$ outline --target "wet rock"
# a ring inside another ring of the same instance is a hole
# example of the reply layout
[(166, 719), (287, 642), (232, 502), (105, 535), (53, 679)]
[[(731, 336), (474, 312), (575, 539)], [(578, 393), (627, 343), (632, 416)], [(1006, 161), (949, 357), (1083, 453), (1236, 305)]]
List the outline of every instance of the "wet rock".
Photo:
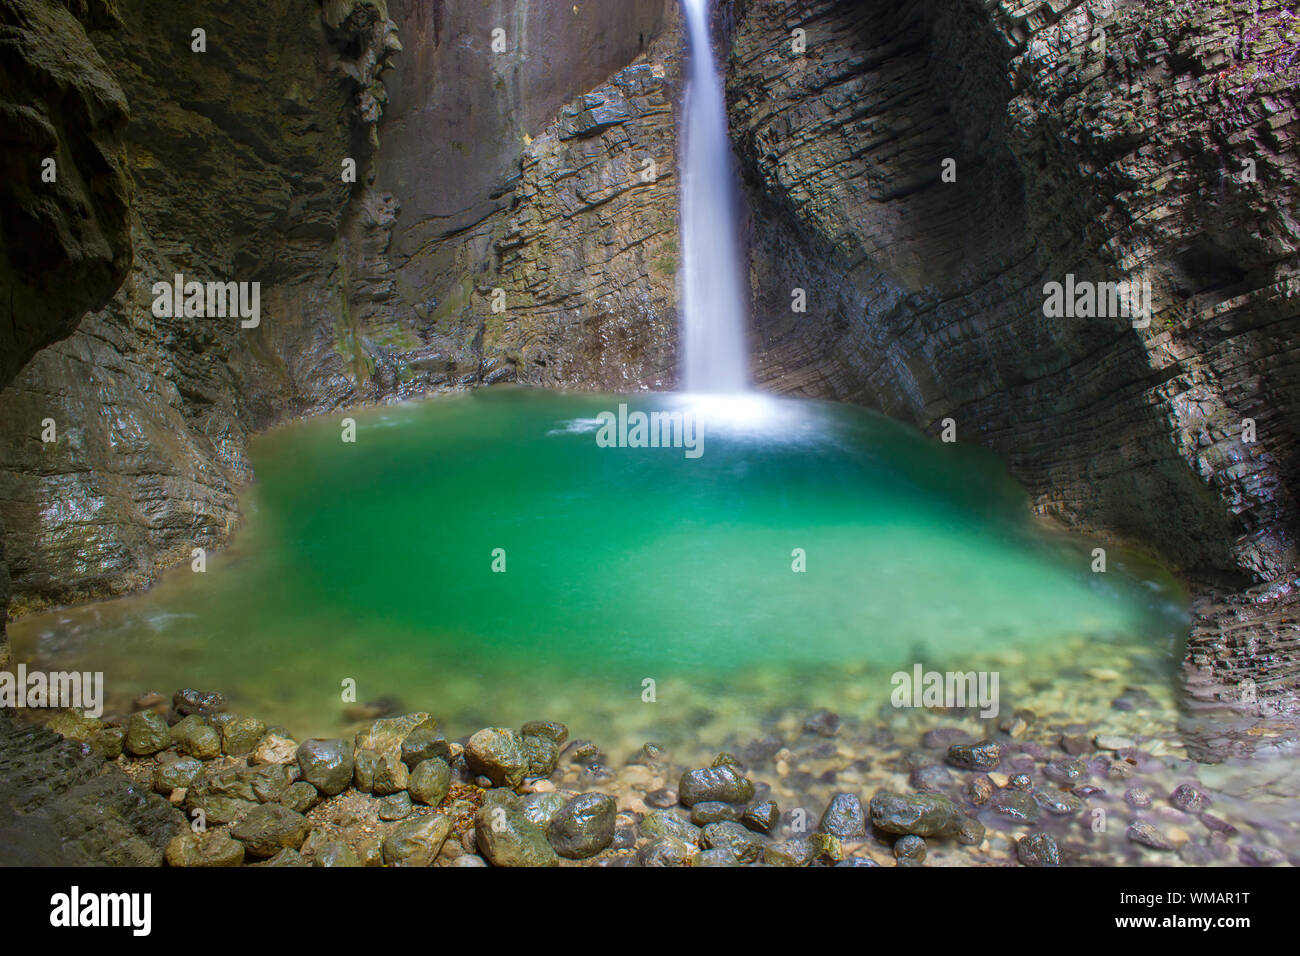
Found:
[(567, 802), (551, 820), (546, 829), (546, 835), (551, 845), (559, 855), (571, 859), (584, 859), (594, 855), (609, 846), (613, 842), (617, 811), (616, 800), (604, 794), (590, 793), (578, 796)]
[(451, 764), (451, 747), (444, 735), (438, 730), (436, 721), (431, 719), (417, 726), (403, 739), (400, 750), (401, 758), (405, 765), (413, 772), (423, 760), (440, 759)]
[(931, 793), (909, 794), (895, 794), (881, 790), (873, 796), (869, 805), (870, 818), (873, 825), (884, 832), (896, 834), (910, 834), (927, 837), (944, 837), (956, 832), (962, 818), (955, 804), (944, 795)]
[(266, 725), (259, 719), (248, 717), (238, 717), (223, 724), (220, 733), (221, 751), (232, 756), (245, 756), (252, 752), (266, 734)]
[(679, 800), (685, 806), (690, 807), (701, 802), (717, 802), (741, 804), (748, 803), (754, 796), (754, 784), (730, 765), (725, 764), (718, 767), (696, 769), (683, 774), (679, 783)]
[(737, 756), (729, 752), (724, 751), (715, 756), (711, 764), (711, 767), (731, 766), (739, 772), (744, 774), (745, 768), (743, 764)]
[(1043, 768), (1044, 776), (1056, 783), (1067, 786), (1073, 786), (1087, 779), (1088, 771), (1086, 763), (1080, 760), (1072, 758), (1058, 758), (1047, 763)]
[(1286, 862), (1286, 857), (1281, 851), (1275, 848), (1261, 845), (1244, 845), (1238, 849), (1238, 858), (1242, 864), (1249, 866), (1270, 866), (1279, 865)]
[(1040, 832), (1034, 832), (1021, 837), (1017, 842), (1017, 856), (1021, 864), (1027, 867), (1054, 867), (1060, 865), (1060, 855), (1057, 843), (1050, 835)]
[(1111, 702), (1111, 707), (1116, 710), (1125, 711), (1152, 709), (1159, 709), (1159, 702), (1145, 689), (1137, 687), (1126, 687), (1122, 693)]
[(1032, 777), (1026, 773), (1015, 773), (1007, 780), (1007, 789), (1025, 791), (1030, 791), (1033, 787)]
[(224, 831), (206, 831), (201, 833), (187, 832), (174, 837), (166, 846), (165, 857), (168, 865), (174, 867), (237, 867), (243, 864), (245, 857), (245, 846)]
[(858, 795), (848, 793), (839, 793), (834, 795), (822, 817), (819, 826), (821, 831), (843, 839), (854, 839), (866, 836), (866, 817)]
[(741, 818), (742, 824), (756, 832), (768, 834), (774, 829), (780, 817), (779, 807), (775, 802), (768, 800), (755, 803), (746, 808)]
[(719, 847), (700, 851), (691, 858), (690, 865), (694, 867), (734, 867), (742, 865), (729, 847)]
[(353, 748), (348, 742), (340, 739), (312, 739), (303, 742), (298, 748), (297, 758), (303, 779), (314, 786), (324, 795), (331, 796), (339, 794), (351, 784), (354, 774)]
[(628, 759), (628, 765), (639, 765), (649, 767), (655, 767), (662, 763), (666, 756), (666, 752), (664, 748), (652, 742), (646, 742), (639, 751)]
[(712, 823), (703, 828), (703, 846), (707, 849), (727, 848), (742, 863), (756, 862), (762, 852), (763, 841), (739, 823), (731, 822)]
[(801, 867), (810, 865), (817, 859), (818, 851), (807, 839), (794, 839), (764, 846), (762, 852), (763, 862), (771, 866), (792, 867)]
[(1079, 756), (1093, 752), (1096, 748), (1093, 740), (1084, 734), (1067, 735), (1063, 733), (1060, 738), (1061, 749), (1071, 756)]
[(466, 744), (465, 756), (467, 765), (472, 773), (486, 777), (497, 787), (518, 787), (523, 781), (529, 770), (529, 757), (521, 738), (512, 730), (500, 728), (488, 728), (476, 732)]
[(1173, 791), (1170, 797), (1170, 803), (1177, 808), (1191, 814), (1200, 814), (1211, 806), (1212, 802), (1208, 795), (1191, 784), (1182, 784)]
[(405, 819), (414, 811), (410, 796), (403, 791), (386, 796), (382, 799), (377, 813), (380, 821), (395, 821)]
[(358, 859), (362, 867), (379, 867), (383, 865), (382, 842), (376, 837), (367, 837), (359, 841), (355, 848)]
[(402, 867), (428, 867), (437, 858), (452, 828), (451, 818), (440, 813), (410, 818), (399, 824), (384, 841), (382, 850), (384, 862), (388, 865)]
[(955, 743), (948, 748), (946, 760), (949, 765), (965, 770), (988, 771), (995, 769), (1001, 761), (1001, 746), (989, 739), (973, 744)]
[(193, 814), (197, 811), (202, 813), (207, 825), (219, 825), (233, 822), (245, 816), (258, 805), (254, 802), (219, 794), (201, 791), (197, 792), (191, 789), (186, 795), (185, 807)]
[(219, 733), (202, 716), (191, 715), (184, 718), (171, 728), (171, 741), (184, 753), (201, 760), (212, 760), (221, 755), (221, 739)]
[(985, 774), (972, 779), (967, 786), (967, 793), (972, 802), (977, 806), (983, 806), (988, 803), (997, 789), (992, 780)]
[(648, 843), (637, 852), (637, 860), (642, 867), (675, 867), (683, 865), (688, 858), (689, 852), (687, 845), (678, 840), (671, 838), (661, 838)]
[(261, 859), (269, 858), (286, 848), (297, 850), (308, 836), (310, 825), (302, 814), (277, 804), (262, 804), (249, 811), (231, 830), (231, 836), (243, 843), (248, 856)]
[(1038, 789), (1033, 792), (1033, 797), (1038, 806), (1049, 813), (1058, 816), (1065, 816), (1079, 812), (1083, 807), (1083, 801), (1074, 795), (1069, 793), (1047, 789)]
[(937, 749), (946, 751), (955, 744), (970, 744), (974, 739), (965, 731), (959, 728), (949, 727), (931, 729), (922, 736), (922, 746), (931, 750)]
[(281, 805), (299, 813), (306, 814), (321, 802), (321, 796), (318, 790), (311, 784), (304, 781), (298, 781), (288, 786), (280, 796), (279, 801)]
[(445, 760), (436, 757), (422, 760), (410, 774), (407, 784), (407, 789), (411, 797), (418, 802), (431, 806), (438, 806), (448, 793), (451, 781), (451, 769)]
[(372, 793), (377, 796), (388, 796), (403, 791), (409, 783), (409, 772), (400, 757), (400, 751), (391, 750), (357, 749), (354, 754), (354, 784), (359, 791)]
[(749, 766), (756, 766), (764, 764), (771, 760), (784, 746), (784, 741), (779, 737), (770, 734), (764, 737), (751, 742), (743, 748), (742, 755)]
[(1200, 815), (1201, 822), (1209, 829), (1214, 832), (1226, 835), (1235, 835), (1238, 831), (1232, 824), (1213, 814), (1206, 812)]
[(294, 763), (297, 758), (298, 744), (290, 738), (276, 734), (268, 734), (259, 741), (253, 749), (249, 756), (249, 764), (276, 764), (285, 765)]
[(581, 739), (568, 742), (563, 748), (561, 752), (571, 762), (583, 766), (593, 766), (603, 764), (605, 760), (605, 756), (600, 750), (595, 743), (589, 740)]
[(264, 803), (278, 800), (290, 783), (290, 768), (282, 765), (261, 765), (246, 767), (237, 764), (223, 767), (209, 765), (191, 788), (195, 794), (209, 793), (257, 803)]
[(953, 778), (947, 767), (934, 764), (913, 769), (909, 775), (909, 785), (914, 789), (921, 791), (931, 791), (942, 792), (952, 785)]
[(805, 732), (827, 738), (835, 736), (841, 728), (841, 718), (833, 712), (825, 709), (821, 709), (816, 711), (807, 718), (804, 724)]
[(701, 830), (674, 810), (657, 810), (649, 813), (641, 820), (639, 828), (642, 836), (652, 839), (669, 837), (690, 845), (699, 845), (702, 838)]
[(973, 846), (981, 844), (985, 840), (986, 828), (982, 823), (974, 818), (964, 817), (959, 826), (956, 835), (957, 842), (962, 845)]
[(527, 761), (527, 775), (533, 777), (548, 777), (557, 769), (559, 758), (559, 744), (550, 737), (535, 735), (524, 735), (522, 739), (522, 745)]
[(822, 832), (814, 832), (808, 836), (808, 842), (818, 857), (834, 863), (844, 859), (846, 855), (841, 840), (834, 835)]
[(250, 864), (254, 867), (266, 867), (270, 868), (287, 867), (305, 867), (310, 865), (299, 852), (293, 849), (285, 848), (269, 859), (258, 863)]
[(125, 743), (125, 748), (128, 753), (138, 756), (149, 756), (171, 745), (170, 729), (162, 717), (151, 711), (144, 711), (132, 715), (128, 722)]
[(878, 867), (881, 865), (867, 856), (852, 856), (840, 861), (835, 864), (836, 867)]
[(186, 688), (176, 692), (172, 699), (172, 712), (178, 719), (193, 715), (204, 717), (209, 717), (223, 711), (225, 707), (225, 699), (220, 693), (199, 691), (192, 688)]
[(530, 794), (523, 799), (521, 806), (522, 811), (527, 818), (545, 829), (551, 821), (568, 802), (568, 798), (557, 792), (544, 792)]
[(660, 809), (664, 809), (676, 806), (679, 802), (679, 796), (676, 790), (669, 788), (661, 788), (647, 794), (645, 798), (645, 802), (648, 806)]
[(1166, 851), (1175, 849), (1175, 845), (1164, 832), (1148, 821), (1136, 821), (1131, 823), (1126, 832), (1128, 839), (1134, 842), (1152, 849)]
[(525, 817), (519, 808), (498, 803), (493, 806), (483, 805), (476, 814), (474, 831), (478, 850), (494, 866), (512, 867), (529, 866), (558, 866), (559, 858), (550, 844), (543, 829)]
[(548, 738), (559, 747), (564, 745), (568, 739), (569, 733), (567, 726), (560, 722), (544, 720), (526, 722), (521, 729), (521, 737), (536, 736)]
[(91, 749), (110, 761), (116, 760), (124, 751), (126, 732), (126, 727), (106, 727), (95, 734), (90, 742)]
[(1028, 792), (1002, 789), (996, 792), (990, 802), (990, 806), (997, 815), (1014, 822), (1028, 824), (1035, 822), (1039, 814), (1039, 807), (1033, 796)]
[(170, 760), (160, 760), (152, 776), (152, 786), (155, 792), (166, 796), (174, 790), (191, 786), (203, 772), (203, 764), (196, 758), (185, 756)]
[(1132, 738), (1115, 735), (1098, 735), (1093, 739), (1097, 749), (1107, 751), (1117, 751), (1135, 748), (1136, 744)]
[(1152, 798), (1144, 789), (1135, 786), (1127, 789), (1124, 795), (1125, 802), (1130, 806), (1137, 809), (1143, 809), (1151, 806), (1152, 802)]
[(340, 840), (327, 840), (317, 846), (310, 858), (312, 865), (324, 868), (352, 868), (362, 866), (361, 861), (355, 851), (344, 842)]
[(741, 808), (735, 805), (717, 802), (703, 802), (695, 805), (691, 812), (691, 820), (693, 824), (703, 827), (713, 823), (722, 822), (734, 822), (740, 820), (743, 812)]
[(927, 851), (927, 846), (924, 838), (913, 835), (906, 835), (901, 837), (894, 843), (893, 850), (895, 858), (901, 860), (906, 859), (921, 862), (925, 860)]

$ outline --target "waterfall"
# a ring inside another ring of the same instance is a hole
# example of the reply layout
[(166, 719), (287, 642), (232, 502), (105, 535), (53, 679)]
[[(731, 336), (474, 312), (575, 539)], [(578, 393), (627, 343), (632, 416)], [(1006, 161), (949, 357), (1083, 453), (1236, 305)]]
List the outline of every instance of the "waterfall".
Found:
[(746, 390), (749, 382), (746, 337), (748, 296), (738, 238), (738, 211), (722, 79), (714, 61), (711, 42), (709, 0), (682, 0), (688, 28), (690, 60), (682, 119), (681, 186), (682, 312), (681, 316), (683, 387), (690, 393), (732, 393)]

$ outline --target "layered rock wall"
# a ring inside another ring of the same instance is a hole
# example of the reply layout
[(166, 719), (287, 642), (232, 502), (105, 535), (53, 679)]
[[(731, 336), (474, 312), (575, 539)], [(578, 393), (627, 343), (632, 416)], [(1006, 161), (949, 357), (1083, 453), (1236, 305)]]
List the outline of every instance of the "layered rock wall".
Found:
[[(934, 432), (951, 417), (960, 439), (992, 446), (1030, 490), (1040, 511), (1079, 527), (1148, 545), (1194, 580), (1232, 588), (1272, 582), (1264, 597), (1286, 603), (1296, 567), (1297, 403), (1300, 398), (1300, 327), (1297, 323), (1296, 81), (1300, 76), (1300, 25), (1285, 3), (1245, 0), (1217, 3), (1003, 3), (968, 0), (884, 0), (880, 2), (736, 0), (728, 87), (733, 132), (755, 210), (752, 246), (760, 379), (778, 390), (862, 402)], [(1045, 317), (1044, 286), (1069, 274), (1088, 281), (1149, 280), (1154, 314), (1146, 328), (1126, 317)], [(1218, 641), (1190, 652), (1212, 696), (1230, 694), (1252, 659)], [(1293, 690), (1300, 682), (1293, 615), (1282, 614), (1281, 663), (1266, 674), (1269, 693)], [(807, 313), (790, 311), (795, 287), (809, 294)]]

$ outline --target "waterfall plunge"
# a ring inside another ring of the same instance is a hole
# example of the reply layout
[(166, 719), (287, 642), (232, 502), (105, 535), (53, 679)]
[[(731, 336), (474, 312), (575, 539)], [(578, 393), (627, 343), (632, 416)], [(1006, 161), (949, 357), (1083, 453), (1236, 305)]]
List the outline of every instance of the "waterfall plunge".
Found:
[(748, 295), (739, 247), (737, 206), (722, 78), (715, 64), (711, 46), (709, 0), (682, 0), (688, 27), (690, 62), (682, 121), (684, 145), (681, 161), (681, 207), (683, 384), (686, 391), (700, 393), (731, 393), (745, 391), (749, 382), (746, 337)]

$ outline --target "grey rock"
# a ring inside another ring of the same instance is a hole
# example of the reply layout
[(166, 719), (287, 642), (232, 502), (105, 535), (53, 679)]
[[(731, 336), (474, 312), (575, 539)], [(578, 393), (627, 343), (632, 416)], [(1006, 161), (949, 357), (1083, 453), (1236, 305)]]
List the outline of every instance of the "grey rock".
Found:
[(842, 839), (854, 839), (866, 837), (866, 817), (860, 799), (856, 794), (841, 793), (834, 795), (820, 821), (820, 830)]
[(679, 799), (684, 806), (691, 807), (700, 802), (747, 803), (754, 797), (754, 784), (728, 763), (720, 766), (689, 771), (683, 774), (679, 783)]
[(421, 803), (433, 806), (440, 804), (449, 791), (451, 779), (451, 768), (442, 758), (433, 757), (420, 762), (410, 774), (407, 786), (411, 798)]
[(297, 760), (304, 780), (314, 786), (324, 795), (331, 796), (339, 794), (351, 784), (354, 773), (353, 747), (342, 739), (312, 739), (303, 742), (298, 749)]
[(558, 854), (569, 859), (585, 859), (607, 848), (613, 842), (617, 811), (616, 801), (610, 796), (594, 793), (579, 795), (567, 802), (551, 820), (546, 829), (547, 838)]

